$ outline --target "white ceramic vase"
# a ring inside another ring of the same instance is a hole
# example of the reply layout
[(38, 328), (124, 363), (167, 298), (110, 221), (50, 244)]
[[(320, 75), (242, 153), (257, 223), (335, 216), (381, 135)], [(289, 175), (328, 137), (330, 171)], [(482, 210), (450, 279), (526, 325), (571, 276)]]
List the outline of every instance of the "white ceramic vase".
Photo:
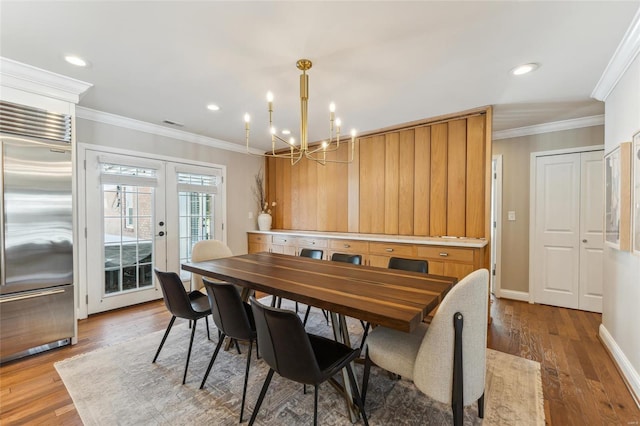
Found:
[(270, 214), (266, 213), (260, 213), (257, 218), (258, 226), (259, 230), (263, 231), (267, 231), (271, 229), (272, 221), (272, 217)]

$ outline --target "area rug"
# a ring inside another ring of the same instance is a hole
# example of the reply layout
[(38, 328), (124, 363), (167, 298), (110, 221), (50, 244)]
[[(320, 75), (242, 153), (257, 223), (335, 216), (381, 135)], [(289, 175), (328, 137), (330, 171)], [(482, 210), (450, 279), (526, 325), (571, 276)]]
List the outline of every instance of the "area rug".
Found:
[[(186, 385), (181, 384), (190, 332), (185, 321), (178, 325), (178, 319), (155, 365), (151, 361), (162, 337), (163, 331), (60, 361), (55, 366), (74, 402), (84, 425), (190, 425), (199, 424), (230, 425), (238, 423), (244, 376), (247, 346), (241, 346), (242, 356), (235, 350), (220, 352), (203, 391), (199, 386), (217, 341), (217, 331), (211, 326), (212, 341), (207, 340), (203, 321), (197, 329)], [(465, 424), (504, 425), (544, 425), (544, 415), (540, 363), (487, 349), (487, 367), (484, 420), (477, 418), (477, 404), (465, 407)], [(365, 406), (371, 425), (451, 425), (452, 419), (450, 407), (432, 400), (420, 392), (409, 380), (393, 380), (386, 372), (373, 367)], [(296, 425), (313, 423), (313, 391), (302, 393), (302, 387), (275, 374), (256, 421), (260, 425)], [(324, 425), (350, 425), (344, 401), (330, 384), (322, 384), (319, 392), (318, 423)], [(249, 380), (244, 418), (249, 420), (268, 370), (263, 360), (256, 360), (254, 351)], [(329, 337), (333, 334), (319, 310), (313, 308), (306, 330)], [(362, 330), (359, 321), (349, 320), (348, 325), (353, 345), (359, 346)], [(362, 365), (356, 365), (357, 380), (362, 381)]]

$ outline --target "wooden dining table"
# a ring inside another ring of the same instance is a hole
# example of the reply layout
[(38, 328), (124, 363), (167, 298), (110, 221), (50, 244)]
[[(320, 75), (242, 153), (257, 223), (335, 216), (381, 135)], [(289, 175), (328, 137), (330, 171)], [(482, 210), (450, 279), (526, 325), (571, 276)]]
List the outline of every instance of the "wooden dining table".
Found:
[[(257, 253), (182, 264), (184, 270), (207, 277), (225, 281), (243, 287), (245, 299), (250, 289), (324, 309), (330, 313), (335, 340), (351, 346), (344, 317), (351, 317), (374, 324), (406, 332), (414, 331), (429, 312), (433, 310), (456, 282), (457, 278), (330, 261), (274, 253), (262, 252)], [(353, 423), (359, 416), (352, 402), (353, 391), (344, 371), (344, 386), (340, 387), (334, 383), (345, 396), (348, 412)]]
[(264, 252), (183, 264), (182, 269), (202, 276), (223, 280), (240, 286), (313, 306), (375, 324), (407, 332), (413, 331), (429, 312), (433, 310), (457, 281), (455, 277), (449, 277), (323, 260), (273, 253)]

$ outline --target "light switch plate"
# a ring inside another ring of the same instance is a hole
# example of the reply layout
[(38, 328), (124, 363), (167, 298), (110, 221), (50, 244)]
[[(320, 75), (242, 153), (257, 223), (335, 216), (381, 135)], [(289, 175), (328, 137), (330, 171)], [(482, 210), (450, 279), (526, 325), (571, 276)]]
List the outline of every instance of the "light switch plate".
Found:
[(508, 211), (508, 221), (515, 221), (516, 219), (516, 215), (515, 211)]

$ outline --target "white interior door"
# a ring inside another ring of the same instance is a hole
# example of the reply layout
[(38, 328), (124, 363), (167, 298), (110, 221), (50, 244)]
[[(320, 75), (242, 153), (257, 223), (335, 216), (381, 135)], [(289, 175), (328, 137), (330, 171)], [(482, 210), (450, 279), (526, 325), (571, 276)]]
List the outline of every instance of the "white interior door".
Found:
[(603, 151), (594, 151), (592, 152), (581, 153), (581, 175), (580, 252), (580, 264), (579, 309), (597, 312), (602, 312), (603, 274), (603, 204), (604, 196), (603, 191), (604, 187), (603, 178)]
[(153, 300), (162, 297), (153, 268), (166, 269), (164, 164), (161, 162), (87, 150), (86, 155), (87, 274), (88, 313), (91, 314)]
[(535, 158), (535, 193), (532, 223), (534, 227), (533, 238), (531, 272), (534, 302), (597, 312), (602, 312), (603, 259), (603, 150), (543, 156)]
[(536, 163), (535, 216), (534, 254), (531, 266), (534, 283), (535, 302), (577, 309), (579, 296), (580, 258), (580, 170), (581, 162), (579, 153), (538, 157)]

